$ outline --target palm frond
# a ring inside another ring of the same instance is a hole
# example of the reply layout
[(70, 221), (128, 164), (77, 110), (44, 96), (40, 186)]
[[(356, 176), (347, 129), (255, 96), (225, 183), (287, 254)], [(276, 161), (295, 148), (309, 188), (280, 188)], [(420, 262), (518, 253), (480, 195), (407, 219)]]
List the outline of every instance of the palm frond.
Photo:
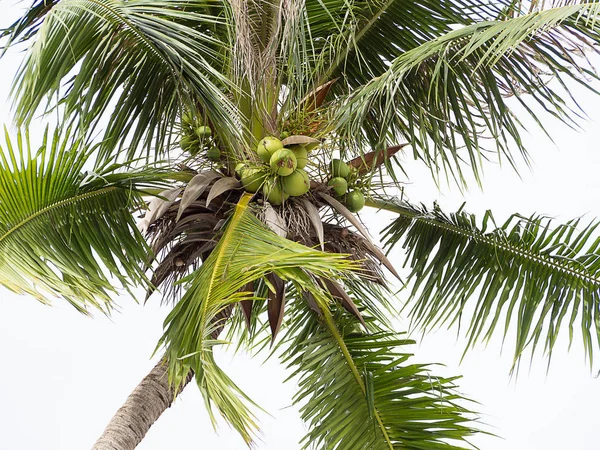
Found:
[[(520, 137), (522, 128), (506, 97), (515, 97), (521, 107), (543, 127), (533, 108), (535, 104), (573, 127), (579, 117), (576, 104), (569, 100), (569, 88), (566, 83), (571, 79), (595, 92), (586, 79), (598, 79), (584, 55), (585, 50), (596, 51), (594, 45), (600, 43), (600, 30), (597, 21), (600, 3), (576, 4), (567, 6), (529, 13), (505, 20), (486, 21), (462, 27), (408, 51), (392, 61), (388, 70), (340, 101), (334, 125), (340, 134), (351, 142), (358, 138), (368, 141), (371, 147), (382, 149), (406, 139), (412, 144), (414, 157), (421, 159), (437, 174), (444, 171), (463, 183), (465, 166), (479, 179), (483, 161), (490, 156), (485, 153), (490, 149), (513, 164), (512, 145), (526, 158), (526, 151)], [(485, 149), (488, 141), (494, 147)]]
[[(411, 356), (398, 348), (415, 343), (392, 333), (382, 331), (367, 333), (360, 332), (356, 320), (338, 312), (333, 316), (326, 310), (324, 320), (306, 308), (296, 308), (293, 331), (294, 337), (284, 358), (299, 379), (299, 391), (293, 400), (301, 404), (301, 416), (310, 428), (303, 440), (303, 448), (322, 448), (339, 450), (370, 449), (374, 450), (439, 448), (444, 449), (473, 448), (461, 446), (468, 443), (467, 438), (477, 431), (469, 424), (474, 415), (461, 405), (465, 400), (454, 391), (456, 378), (435, 377), (424, 364), (406, 364)], [(368, 319), (369, 326), (373, 328), (372, 319)]]
[(99, 168), (96, 172), (84, 172), (84, 167), (93, 149), (83, 145), (82, 141), (71, 137), (70, 133), (57, 130), (52, 134), (47, 129), (39, 150), (30, 143), (28, 132), (19, 132), (14, 142), (6, 134), (6, 146), (0, 150), (0, 283), (18, 293), (29, 293), (45, 303), (53, 296), (63, 297), (79, 310), (85, 312), (90, 305), (108, 313), (112, 302), (110, 294), (116, 292), (117, 287), (110, 282), (113, 277), (125, 288), (147, 283), (142, 267), (148, 256), (148, 249), (143, 238), (137, 230), (131, 211), (142, 206), (141, 194), (144, 189), (160, 179), (160, 173), (148, 169), (131, 173), (119, 172), (119, 166), (113, 165)]
[[(183, 105), (206, 116), (227, 145), (239, 131), (234, 107), (225, 94), (232, 88), (223, 73), (227, 48), (227, 25), (220, 7), (213, 2), (194, 2), (187, 0), (166, 0), (151, 2), (143, 0), (124, 1), (118, 0), (62, 0), (46, 12), (41, 24), (34, 20), (29, 26), (29, 33), (35, 33), (35, 39), (17, 76), (13, 90), (17, 105), (17, 122), (28, 122), (41, 107), (47, 109), (59, 105), (64, 108), (65, 114), (78, 116), (83, 127), (90, 132), (100, 119), (108, 119), (102, 146), (102, 159), (114, 158), (115, 146), (128, 144), (128, 160), (141, 152), (140, 146), (144, 147), (148, 156), (153, 152), (159, 156), (168, 150), (170, 132)], [(57, 102), (44, 103), (56, 95)]]
[(12, 46), (26, 41), (32, 38), (39, 30), (45, 16), (60, 0), (38, 0), (33, 2), (22, 15), (22, 16), (6, 28), (0, 30), (0, 40), (4, 39), (2, 49), (5, 51)]
[(478, 340), (488, 340), (499, 326), (505, 336), (513, 333), (511, 326), (515, 325), (515, 364), (528, 347), (533, 354), (539, 342), (544, 341), (544, 350), (549, 357), (563, 325), (568, 324), (569, 338), (573, 338), (575, 321), (579, 320), (584, 346), (590, 363), (600, 341), (600, 238), (594, 236), (600, 222), (594, 222), (578, 230), (579, 219), (557, 226), (549, 219), (538, 216), (527, 218), (515, 215), (500, 226), (495, 225), (492, 213), (488, 211), (479, 226), (474, 216), (461, 210), (447, 216), (437, 206), (432, 211), (400, 202), (387, 202), (381, 206), (399, 213), (399, 217), (385, 230), (386, 246), (392, 248), (401, 241), (407, 252), (407, 263), (412, 271), (410, 277), (412, 283), (410, 315), (417, 325), (426, 329), (445, 323), (454, 324), (467, 314), (469, 346), (474, 345)]
[(501, 2), (496, 5), (487, 2), (463, 0), (444, 0), (440, 1), (422, 0), (399, 1), (395, 0), (355, 1), (350, 0), (316, 1), (307, 1), (307, 21), (310, 26), (311, 38), (330, 44), (318, 50), (330, 53), (331, 62), (318, 81), (323, 82), (341, 75), (347, 86), (338, 85), (333, 89), (342, 90), (353, 89), (384, 73), (388, 68), (390, 62), (402, 54), (449, 32), (455, 27), (473, 24), (477, 20), (490, 19), (499, 13)]
[(187, 372), (187, 367), (193, 368), (208, 409), (213, 402), (222, 415), (242, 436), (246, 442), (252, 442), (252, 432), (256, 427), (252, 414), (242, 399), (244, 395), (213, 361), (212, 350), (219, 342), (212, 336), (216, 326), (213, 319), (227, 306), (240, 301), (253, 299), (253, 293), (241, 291), (250, 282), (261, 279), (266, 282), (266, 275), (273, 273), (285, 282), (292, 282), (301, 290), (309, 290), (324, 309), (330, 300), (314, 281), (314, 277), (336, 278), (359, 266), (340, 254), (333, 255), (314, 250), (281, 237), (268, 230), (248, 210), (248, 203), (253, 194), (245, 193), (238, 203), (217, 246), (198, 270), (185, 279), (190, 285), (183, 297), (168, 316), (165, 322), (165, 331), (161, 341), (168, 349), (171, 381), (178, 387), (182, 378)]

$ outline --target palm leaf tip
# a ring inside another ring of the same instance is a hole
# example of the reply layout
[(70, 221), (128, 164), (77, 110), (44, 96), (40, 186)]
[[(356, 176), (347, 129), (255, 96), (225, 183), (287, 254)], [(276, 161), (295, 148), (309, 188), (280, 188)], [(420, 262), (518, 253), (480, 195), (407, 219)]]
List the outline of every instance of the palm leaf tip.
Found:
[(390, 208), (400, 215), (386, 230), (386, 247), (391, 248), (402, 241), (407, 253), (407, 264), (411, 267), (412, 301), (411, 316), (417, 325), (426, 328), (459, 321), (465, 306), (472, 305), (475, 309), (467, 331), (469, 347), (479, 340), (488, 340), (499, 326), (505, 336), (511, 332), (516, 319), (515, 364), (527, 348), (534, 352), (540, 342), (544, 342), (544, 351), (550, 356), (563, 325), (568, 326), (571, 341), (576, 320), (580, 319), (584, 348), (591, 363), (600, 338), (600, 329), (595, 325), (600, 305), (600, 239), (597, 235), (598, 222), (593, 222), (578, 232), (579, 219), (557, 226), (549, 219), (538, 216), (526, 218), (515, 214), (501, 226), (496, 226), (491, 212), (487, 212), (481, 224), (477, 225), (476, 217), (461, 210), (447, 216), (436, 206), (432, 211), (405, 203), (394, 203)]
[[(140, 284), (148, 284), (142, 268), (148, 254), (148, 248), (136, 228), (131, 211), (142, 205), (138, 189), (159, 182), (160, 175), (149, 170), (126, 173), (118, 171), (118, 167), (99, 168), (95, 175), (84, 175), (83, 168), (92, 150), (66, 132), (58, 129), (51, 135), (47, 129), (37, 155), (33, 150), (27, 131), (19, 131), (15, 142), (6, 135), (6, 146), (0, 150), (0, 277), (8, 288), (20, 293), (28, 293), (47, 303), (51, 297), (63, 297), (83, 313), (90, 305), (108, 313), (112, 302), (111, 296), (119, 287), (127, 289)], [(114, 278), (119, 284), (110, 283)]]

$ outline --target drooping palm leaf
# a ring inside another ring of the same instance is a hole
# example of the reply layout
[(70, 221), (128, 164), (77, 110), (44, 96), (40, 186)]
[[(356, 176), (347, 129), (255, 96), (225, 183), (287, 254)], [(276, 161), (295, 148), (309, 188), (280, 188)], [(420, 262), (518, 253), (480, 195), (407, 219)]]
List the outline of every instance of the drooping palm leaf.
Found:
[(186, 279), (191, 285), (165, 321), (165, 332), (160, 342), (167, 347), (172, 382), (178, 387), (189, 366), (194, 369), (198, 383), (208, 408), (213, 403), (225, 418), (242, 436), (246, 442), (251, 442), (253, 431), (256, 427), (252, 414), (242, 399), (244, 395), (227, 376), (215, 364), (212, 352), (213, 347), (219, 343), (213, 336), (216, 326), (213, 320), (222, 310), (233, 303), (254, 298), (252, 293), (241, 291), (250, 282), (264, 278), (271, 272), (285, 282), (294, 283), (298, 289), (311, 291), (321, 306), (327, 308), (328, 298), (315, 282), (313, 277), (339, 277), (344, 273), (359, 266), (339, 254), (333, 255), (314, 250), (281, 237), (270, 231), (247, 210), (252, 194), (245, 193), (238, 203), (217, 246), (200, 268)]
[(158, 173), (149, 169), (130, 173), (118, 172), (119, 166), (108, 166), (91, 173), (84, 173), (83, 169), (92, 150), (79, 140), (57, 130), (51, 135), (47, 130), (40, 148), (30, 143), (28, 133), (19, 132), (14, 142), (6, 135), (6, 146), (0, 148), (0, 283), (18, 293), (27, 293), (46, 303), (53, 296), (63, 297), (83, 313), (91, 306), (107, 312), (111, 304), (111, 296), (117, 289), (110, 280), (114, 277), (124, 288), (147, 283), (141, 268), (148, 255), (148, 249), (135, 224), (131, 210), (142, 206), (140, 190), (161, 177)]
[(284, 358), (299, 379), (299, 391), (294, 400), (301, 404), (302, 419), (309, 425), (309, 430), (303, 441), (303, 448), (333, 449), (338, 450), (370, 449), (374, 450), (439, 448), (444, 449), (465, 448), (466, 438), (475, 432), (470, 423), (474, 415), (460, 405), (463, 398), (454, 392), (456, 378), (443, 378), (434, 376), (425, 365), (407, 364), (410, 355), (398, 348), (414, 343), (393, 333), (373, 330), (369, 333), (361, 332), (355, 319), (339, 313), (333, 316), (326, 310), (324, 321), (307, 308), (296, 308), (292, 330), (294, 337)]
[(460, 321), (463, 312), (467, 312), (469, 346), (488, 338), (500, 327), (505, 335), (515, 333), (515, 364), (528, 347), (534, 352), (538, 343), (544, 342), (544, 351), (550, 355), (563, 325), (568, 324), (570, 340), (573, 336), (575, 322), (579, 321), (584, 347), (591, 362), (600, 340), (600, 238), (594, 236), (599, 223), (594, 222), (578, 231), (579, 219), (557, 226), (549, 219), (537, 216), (526, 218), (515, 215), (500, 226), (495, 225), (492, 214), (488, 211), (479, 226), (474, 216), (461, 211), (446, 216), (437, 206), (432, 210), (414, 207), (407, 203), (388, 203), (381, 205), (401, 214), (385, 231), (386, 245), (390, 248), (401, 242), (407, 253), (407, 263), (412, 270), (411, 277), (412, 285), (410, 314), (417, 325), (427, 329), (440, 324)]
[(45, 16), (59, 0), (37, 0), (30, 6), (26, 10), (19, 19), (18, 19), (5, 29), (0, 30), (0, 39), (6, 39), (3, 46), (3, 51), (14, 45), (24, 42), (35, 36), (39, 29)]
[(454, 27), (470, 25), (476, 21), (490, 19), (497, 15), (503, 2), (495, 3), (464, 0), (444, 0), (440, 1), (420, 0), (382, 0), (368, 1), (346, 0), (310, 0), (305, 3), (311, 38), (316, 40), (317, 51), (328, 51), (331, 62), (321, 75), (320, 82), (342, 75), (345, 86), (333, 86), (340, 91), (346, 91), (357, 87), (380, 75), (387, 70), (390, 61), (394, 60), (403, 53), (450, 32)]
[(234, 108), (223, 91), (232, 90), (223, 72), (227, 50), (227, 25), (222, 16), (222, 8), (212, 2), (193, 2), (185, 0), (166, 0), (150, 2), (143, 0), (61, 0), (44, 15), (43, 23), (32, 22), (31, 34), (39, 26), (34, 42), (16, 78), (14, 92), (17, 103), (17, 121), (29, 121), (48, 98), (56, 94), (67, 115), (79, 115), (83, 127), (92, 127), (102, 118), (108, 118), (102, 149), (102, 158), (114, 158), (115, 147), (126, 142), (130, 146), (129, 157), (139, 153), (138, 145), (144, 145), (149, 156), (151, 148), (158, 155), (165, 154), (174, 123), (184, 104), (207, 115), (225, 143), (230, 143), (239, 130)]
[[(512, 145), (527, 156), (520, 138), (521, 126), (505, 97), (514, 96), (525, 110), (543, 127), (532, 108), (535, 104), (572, 126), (577, 116), (575, 103), (569, 102), (567, 81), (574, 80), (593, 90), (587, 79), (598, 79), (588, 60), (579, 56), (582, 50), (600, 42), (600, 29), (597, 22), (600, 4), (592, 2), (533, 12), (506, 20), (486, 21), (460, 28), (406, 52), (394, 60), (386, 72), (339, 101), (335, 127), (343, 136), (352, 140), (365, 133), (371, 145), (379, 149), (406, 139), (413, 145), (414, 156), (426, 162), (435, 173), (445, 171), (464, 183), (463, 172), (466, 165), (479, 179), (482, 162), (486, 157), (485, 147), (488, 141), (501, 157), (513, 162)], [(554, 79), (556, 85), (548, 85), (549, 79)]]

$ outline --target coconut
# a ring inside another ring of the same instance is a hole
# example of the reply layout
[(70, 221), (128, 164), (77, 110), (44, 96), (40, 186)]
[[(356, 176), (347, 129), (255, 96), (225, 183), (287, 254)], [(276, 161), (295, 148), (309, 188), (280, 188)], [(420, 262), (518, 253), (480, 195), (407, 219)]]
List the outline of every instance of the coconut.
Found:
[(331, 162), (331, 173), (333, 178), (338, 177), (347, 178), (350, 173), (350, 169), (348, 165), (343, 161), (339, 159), (332, 159)]
[(296, 157), (297, 161), (297, 167), (298, 169), (302, 169), (306, 166), (308, 159), (307, 160), (308, 154), (306, 148), (301, 145), (297, 144), (293, 145), (290, 145), (288, 148), (293, 152)]
[(257, 192), (261, 187), (265, 181), (267, 175), (262, 168), (254, 167), (252, 168), (246, 168), (242, 169), (240, 176), (242, 185), (245, 190), (252, 193)]
[(345, 203), (348, 209), (352, 212), (357, 212), (361, 210), (364, 206), (365, 202), (365, 198), (363, 193), (359, 190), (354, 190), (349, 193), (346, 197)]
[(328, 186), (332, 187), (333, 190), (337, 196), (342, 196), (346, 193), (348, 188), (348, 184), (345, 178), (339, 177), (334, 177), (328, 182)]
[(206, 126), (201, 126), (196, 129), (196, 133), (200, 139), (204, 139), (210, 137), (212, 133), (212, 131), (210, 127)]
[(278, 150), (271, 156), (270, 161), (270, 166), (273, 173), (284, 177), (289, 175), (296, 170), (297, 166), (297, 160), (293, 152), (288, 149), (283, 148)]
[(276, 138), (271, 136), (267, 136), (260, 141), (257, 147), (257, 153), (264, 163), (269, 163), (272, 155), (277, 151), (283, 148), (283, 144), (280, 140)]
[(190, 112), (188, 111), (186, 111), (182, 113), (181, 120), (182, 123), (189, 126), (189, 125), (193, 125), (194, 120)]
[(214, 146), (207, 151), (207, 156), (210, 161), (216, 162), (220, 161), (221, 153), (218, 147)]
[(278, 179), (272, 178), (266, 181), (263, 186), (263, 194), (266, 200), (273, 205), (281, 205), (289, 196), (289, 194), (283, 192), (282, 186)]
[(308, 192), (310, 188), (310, 181), (307, 173), (304, 170), (298, 169), (288, 176), (287, 176), (282, 179), (283, 191), (291, 196), (300, 196)]
[(180, 141), (180, 145), (181, 149), (185, 151), (189, 151), (190, 149), (194, 144), (194, 139), (188, 136), (183, 136)]

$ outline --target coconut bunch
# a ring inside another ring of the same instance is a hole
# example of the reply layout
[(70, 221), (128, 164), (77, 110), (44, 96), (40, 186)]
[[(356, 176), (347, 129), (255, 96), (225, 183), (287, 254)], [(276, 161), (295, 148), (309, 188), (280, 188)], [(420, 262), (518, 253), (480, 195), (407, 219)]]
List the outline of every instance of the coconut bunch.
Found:
[(365, 196), (358, 184), (358, 180), (359, 172), (351, 165), (339, 159), (332, 159), (330, 165), (330, 177), (328, 184), (332, 189), (335, 195), (340, 198), (349, 210), (355, 213), (361, 210), (365, 204)]
[(182, 132), (180, 142), (180, 146), (183, 151), (188, 153), (192, 156), (196, 156), (201, 152), (205, 152), (207, 159), (212, 162), (219, 162), (221, 157), (221, 153), (213, 137), (211, 128), (200, 119), (187, 112), (183, 112), (180, 123)]
[[(298, 197), (308, 193), (311, 187), (311, 181), (309, 175), (305, 169), (309, 161), (310, 152), (319, 145), (319, 141), (306, 136), (283, 136), (283, 141), (273, 136), (266, 136), (258, 143), (255, 152), (260, 163), (243, 162), (236, 166), (235, 171), (240, 180), (243, 187), (247, 192), (255, 193), (261, 190), (266, 201), (275, 206), (280, 205), (290, 197)], [(358, 212), (365, 205), (365, 197), (360, 187), (359, 178), (361, 173), (353, 166), (339, 159), (333, 159), (327, 166), (330, 171), (321, 178), (329, 180), (327, 187), (338, 198), (344, 203), (351, 212)]]
[[(236, 173), (240, 178), (243, 188), (250, 193), (258, 192), (261, 188), (264, 198), (272, 205), (279, 206), (291, 196), (296, 197), (306, 194), (310, 189), (310, 181), (308, 173), (304, 170), (308, 162), (309, 147), (295, 142), (294, 136), (284, 139), (283, 141), (273, 136), (267, 136), (259, 141), (255, 151), (261, 163), (241, 163), (236, 166)], [(307, 137), (304, 142), (314, 144), (319, 142)]]

